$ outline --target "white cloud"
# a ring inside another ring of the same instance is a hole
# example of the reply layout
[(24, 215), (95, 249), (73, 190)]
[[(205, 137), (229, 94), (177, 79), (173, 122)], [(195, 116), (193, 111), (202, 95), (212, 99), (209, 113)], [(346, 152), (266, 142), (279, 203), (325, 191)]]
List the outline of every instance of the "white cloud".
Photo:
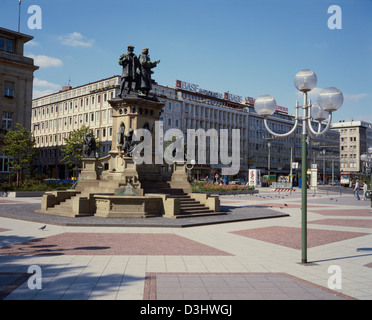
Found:
[(34, 59), (34, 63), (36, 66), (43, 67), (59, 67), (63, 65), (63, 63), (60, 59), (46, 56), (44, 55), (38, 55), (28, 54), (27, 56), (33, 59)]
[(26, 43), (25, 42), (25, 46), (32, 47), (39, 46), (39, 43), (37, 41), (33, 40), (31, 41), (30, 41)]
[(346, 94), (344, 95), (345, 99), (351, 100), (355, 102), (359, 101), (359, 100), (364, 98), (368, 96), (368, 94), (366, 93), (362, 93), (358, 94), (351, 94), (353, 95)]
[(46, 81), (47, 80), (42, 80), (38, 78), (35, 78), (33, 82), (33, 84), (35, 87), (48, 88), (54, 90), (58, 90), (62, 87), (60, 85)]
[(75, 47), (92, 47), (95, 40), (93, 39), (88, 39), (80, 33), (76, 32), (74, 32), (67, 35), (61, 36), (60, 35), (59, 40), (61, 40), (64, 45)]

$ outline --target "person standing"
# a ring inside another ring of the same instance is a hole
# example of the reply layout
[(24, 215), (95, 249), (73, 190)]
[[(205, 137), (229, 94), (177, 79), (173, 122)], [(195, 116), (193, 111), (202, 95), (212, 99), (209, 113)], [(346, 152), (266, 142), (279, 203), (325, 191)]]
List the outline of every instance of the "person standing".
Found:
[(357, 178), (354, 190), (355, 194), (355, 196), (356, 200), (360, 200), (359, 193), (358, 195), (359, 189), (359, 181)]
[(368, 186), (364, 180), (363, 185), (363, 200), (367, 200), (366, 193), (367, 195)]

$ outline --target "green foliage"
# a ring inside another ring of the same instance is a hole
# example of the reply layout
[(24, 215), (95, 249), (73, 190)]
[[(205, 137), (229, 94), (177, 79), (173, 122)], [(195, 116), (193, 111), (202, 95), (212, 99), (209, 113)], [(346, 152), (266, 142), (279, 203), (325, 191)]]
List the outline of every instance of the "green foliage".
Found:
[(26, 180), (23, 184), (18, 186), (14, 183), (10, 184), (6, 182), (0, 184), (0, 191), (5, 192), (26, 191), (44, 191), (65, 190), (71, 188), (72, 184), (70, 183), (56, 183), (52, 184), (40, 183), (40, 181), (36, 180)]
[(1, 152), (5, 154), (8, 158), (8, 163), (11, 168), (17, 172), (17, 185), (19, 182), (19, 174), (23, 168), (28, 168), (32, 163), (38, 152), (35, 148), (35, 142), (30, 131), (26, 130), (21, 124), (17, 123), (15, 125), (15, 129), (9, 129), (5, 135), (4, 140), (4, 145), (0, 148)]
[[(67, 164), (71, 168), (76, 166), (81, 167), (82, 156), (83, 152), (84, 139), (87, 133), (92, 131), (89, 127), (83, 125), (81, 128), (71, 131), (69, 137), (65, 138), (65, 145), (61, 149), (64, 156), (61, 161)], [(97, 141), (97, 143), (97, 150), (101, 147)]]

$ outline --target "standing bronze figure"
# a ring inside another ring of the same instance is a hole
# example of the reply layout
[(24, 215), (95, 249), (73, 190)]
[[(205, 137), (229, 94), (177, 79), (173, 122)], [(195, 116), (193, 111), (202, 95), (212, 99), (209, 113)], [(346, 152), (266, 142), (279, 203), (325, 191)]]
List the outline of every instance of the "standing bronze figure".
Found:
[(149, 49), (145, 47), (142, 51), (141, 55), (139, 57), (140, 76), (139, 83), (139, 88), (142, 94), (143, 95), (147, 97), (152, 87), (151, 73), (152, 74), (154, 73), (151, 69), (155, 68), (160, 62), (160, 60), (155, 61), (151, 62), (149, 54)]
[(132, 82), (136, 83), (137, 78), (139, 70), (139, 64), (137, 56), (133, 53), (134, 51), (134, 46), (131, 45), (127, 47), (128, 51), (128, 52), (121, 55), (119, 59), (119, 63), (123, 68), (121, 79), (120, 94), (119, 92), (118, 97), (122, 98), (122, 94), (125, 88), (125, 84), (127, 83), (127, 93), (129, 94), (132, 88)]

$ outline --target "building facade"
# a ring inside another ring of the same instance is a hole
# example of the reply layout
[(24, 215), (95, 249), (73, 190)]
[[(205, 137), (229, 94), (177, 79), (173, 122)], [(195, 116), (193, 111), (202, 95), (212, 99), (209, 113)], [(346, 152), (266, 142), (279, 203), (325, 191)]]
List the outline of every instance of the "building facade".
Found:
[[(268, 162), (270, 161), (270, 174), (288, 176), (290, 172), (291, 162), (299, 162), (301, 158), (301, 124), (297, 130), (296, 134), (285, 138), (272, 140), (271, 136), (264, 127), (263, 120), (254, 110), (254, 99), (249, 97), (243, 97), (227, 93), (220, 93), (202, 89), (197, 85), (177, 80), (174, 88), (153, 83), (152, 93), (166, 103), (160, 118), (164, 132), (170, 129), (179, 129), (184, 135), (187, 145), (187, 129), (202, 129), (206, 132), (211, 129), (215, 129), (219, 133), (222, 129), (226, 129), (228, 133), (228, 154), (232, 156), (232, 130), (237, 129), (240, 133), (240, 171), (228, 178), (248, 180), (248, 168), (254, 168), (261, 169), (261, 174), (268, 174)], [(63, 156), (60, 149), (69, 133), (83, 125), (90, 127), (101, 143), (101, 156), (105, 156), (111, 149), (112, 138), (117, 135), (112, 130), (112, 111), (108, 101), (116, 97), (119, 92), (120, 76), (115, 76), (74, 88), (68, 87), (57, 93), (43, 97), (34, 100), (32, 110), (32, 127), (37, 146), (40, 150), (39, 157), (37, 164), (39, 172), (48, 176), (62, 179), (72, 175), (70, 171), (60, 161)], [(211, 149), (216, 148), (208, 140), (205, 149), (207, 160), (207, 165), (199, 165), (196, 151), (196, 164), (192, 171), (194, 179), (204, 179), (208, 176), (219, 174), (224, 166), (220, 161), (216, 164), (208, 165)], [(289, 114), (286, 107), (278, 107), (277, 112), (269, 118), (269, 125), (275, 132), (288, 132), (294, 123), (294, 116)], [(311, 141), (308, 161), (322, 164), (317, 153), (331, 142), (339, 140), (337, 132), (329, 131), (325, 137)], [(336, 171), (338, 167), (338, 161), (335, 165)], [(270, 141), (270, 160), (269, 158), (269, 145)], [(335, 153), (339, 150), (337, 145)], [(294, 170), (294, 175), (299, 174)]]
[[(23, 56), (24, 44), (34, 37), (6, 29), (0, 27), (0, 118), (1, 122), (0, 133), (0, 146), (3, 142), (4, 136), (8, 130), (14, 128), (15, 123), (19, 123), (29, 131), (31, 128), (31, 112), (32, 100), (33, 74), (38, 68), (34, 63), (33, 59)], [(7, 178), (9, 174), (9, 170), (6, 156), (0, 153), (0, 180)]]
[(341, 121), (332, 125), (332, 130), (339, 132), (340, 136), (340, 170), (346, 172), (351, 172), (355, 173), (364, 171), (361, 161), (360, 157), (363, 153), (367, 153), (369, 147), (372, 147), (372, 124), (367, 122), (361, 121)]

